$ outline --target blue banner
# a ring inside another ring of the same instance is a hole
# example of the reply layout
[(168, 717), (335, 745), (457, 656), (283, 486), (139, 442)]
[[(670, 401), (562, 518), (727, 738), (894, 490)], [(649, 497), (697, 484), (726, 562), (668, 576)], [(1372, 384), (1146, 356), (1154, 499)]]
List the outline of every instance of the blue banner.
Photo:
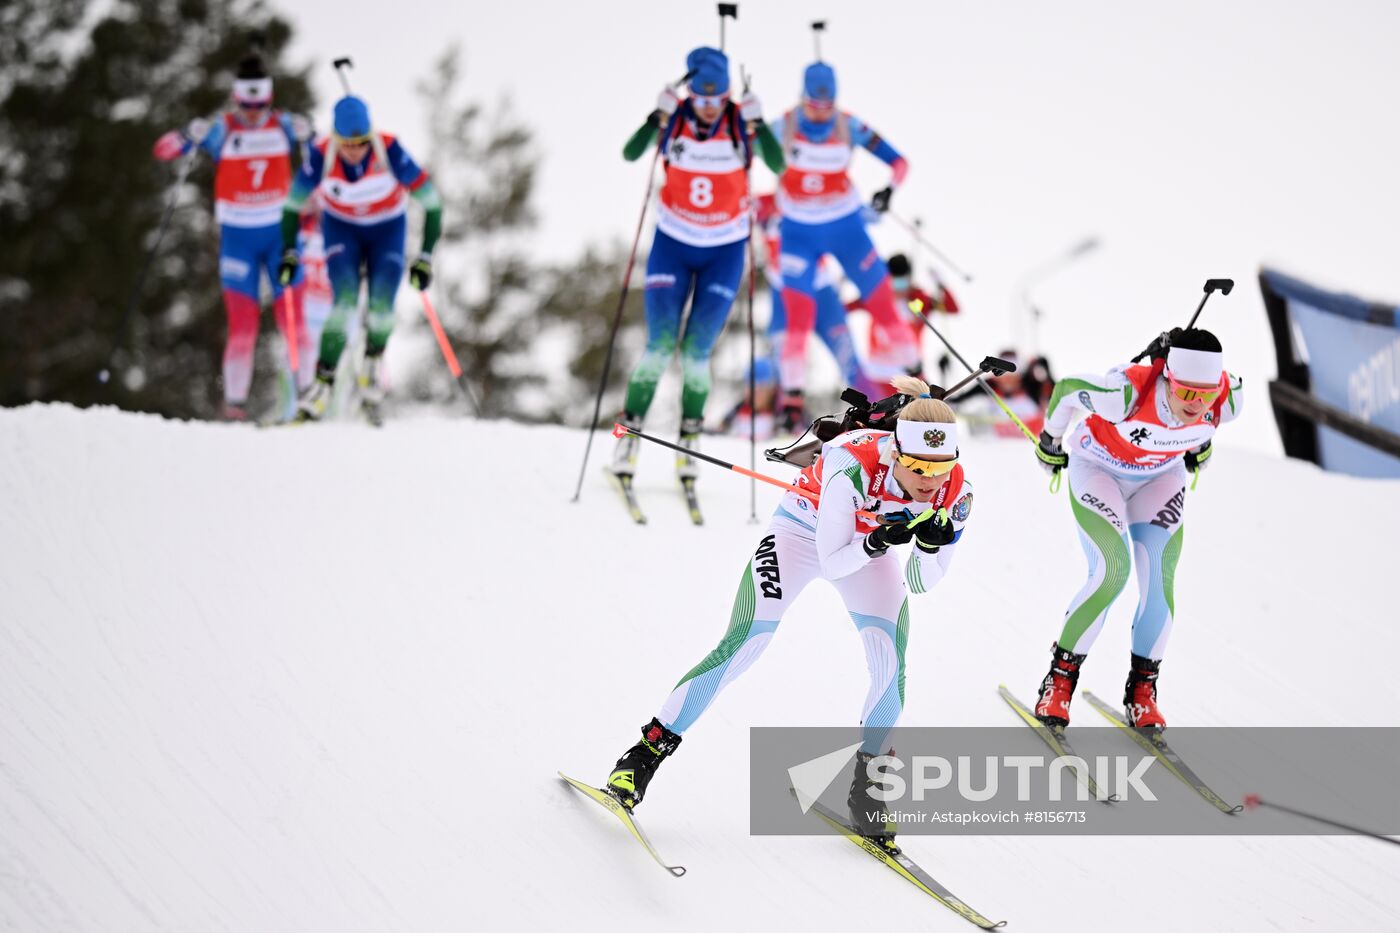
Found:
[[(1263, 273), (1270, 287), (1285, 299), (1300, 358), (1308, 365), (1311, 395), (1363, 422), (1400, 436), (1400, 307), (1371, 303), (1347, 294), (1328, 292), (1271, 270)], [(1318, 426), (1318, 460), (1325, 469), (1371, 477), (1400, 477), (1400, 459), (1375, 449), (1326, 426)]]

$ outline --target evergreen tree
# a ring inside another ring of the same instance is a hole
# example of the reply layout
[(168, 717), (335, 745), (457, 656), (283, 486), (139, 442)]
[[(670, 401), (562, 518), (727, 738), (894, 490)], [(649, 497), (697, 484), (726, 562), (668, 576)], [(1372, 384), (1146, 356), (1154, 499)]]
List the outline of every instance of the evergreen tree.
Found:
[[(507, 101), (488, 112), (477, 102), (461, 100), (462, 52), (453, 45), (437, 59), (428, 78), (417, 88), (428, 109), (432, 171), (445, 203), (445, 230), (436, 258), (444, 301), (438, 311), (486, 414), (529, 420), (587, 420), (581, 409), (591, 409), (626, 256), (619, 246), (600, 251), (588, 246), (578, 260), (553, 266), (535, 262), (528, 235), (537, 223), (532, 201), (539, 164), (531, 132), (516, 119)], [(418, 397), (446, 399), (453, 389), (446, 368), (436, 359), (419, 366), (412, 385)], [(628, 311), (634, 324), (640, 320), (640, 297)], [(614, 361), (614, 382), (620, 371)]]
[[(137, 275), (155, 238), (175, 169), (152, 159), (151, 146), (160, 133), (226, 107), (233, 73), (255, 33), (263, 35), (262, 54), (276, 81), (276, 107), (306, 113), (312, 102), (304, 70), (288, 70), (282, 59), (292, 27), (254, 0), (116, 0), (83, 38), (73, 34), (88, 4), (66, 0), (11, 0), (0, 15), (0, 183), (0, 224), (7, 246), (0, 254), (0, 403), (15, 404), (37, 399), (110, 404), (177, 415), (209, 415), (217, 410), (219, 367), (226, 329), (217, 272), (217, 230), (211, 212), (212, 169), (202, 157), (178, 194), (177, 207), (128, 323), (125, 314)], [(97, 378), (120, 343), (110, 384)]]

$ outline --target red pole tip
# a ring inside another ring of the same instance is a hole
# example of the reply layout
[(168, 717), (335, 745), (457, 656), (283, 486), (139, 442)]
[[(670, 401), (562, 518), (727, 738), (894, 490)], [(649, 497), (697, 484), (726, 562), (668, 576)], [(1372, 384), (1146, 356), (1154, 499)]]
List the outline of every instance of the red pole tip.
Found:
[(612, 431), (613, 436), (620, 439), (631, 433), (629, 429), (619, 422), (616, 422)]
[(1262, 803), (1258, 794), (1246, 794), (1243, 799), (1243, 806), (1247, 809), (1252, 809), (1257, 807)]

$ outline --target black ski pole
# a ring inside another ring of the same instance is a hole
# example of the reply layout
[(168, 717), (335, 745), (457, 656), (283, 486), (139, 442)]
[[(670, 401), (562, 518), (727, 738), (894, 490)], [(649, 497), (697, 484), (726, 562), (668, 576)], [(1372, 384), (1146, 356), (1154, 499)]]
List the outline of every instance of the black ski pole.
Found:
[[(750, 409), (750, 471), (756, 471), (756, 429), (758, 413), (756, 393), (756, 335), (754, 315), (755, 278), (754, 233), (755, 213), (751, 207), (750, 229), (746, 244), (748, 272), (747, 299), (747, 320), (750, 356), (750, 364), (747, 377)], [(751, 506), (750, 523), (757, 523), (756, 506), (756, 481), (751, 477), (750, 502)], [(751, 179), (751, 152), (746, 162), (745, 177), (746, 190), (752, 196)], [(747, 96), (750, 86), (749, 75), (741, 65), (742, 92)]]
[(655, 170), (660, 156), (661, 148), (658, 144), (649, 167), (646, 192), (638, 220), (631, 251), (621, 285), (619, 297), (613, 319), (593, 413), (589, 425), (587, 442), (575, 492), (571, 501), (578, 502), (580, 497), (593, 437), (601, 410), (601, 405), (610, 372), (614, 347), (624, 310), (635, 260), (646, 215), (654, 185)]
[(811, 26), (813, 37), (816, 61), (822, 61), (820, 41), (822, 32), (826, 30), (826, 21), (812, 21)]
[[(975, 368), (962, 356), (924, 314), (921, 307), (914, 311), (923, 323), (943, 344), (950, 354), (970, 372), (974, 377), (986, 371), (989, 362), (1004, 364), (1003, 372), (994, 373), (998, 375), (1015, 371), (1015, 366), (1006, 361), (1002, 361), (987, 357), (980, 366)], [(1012, 420), (1033, 444), (1039, 444), (1039, 440), (1016, 414), (1010, 408), (995, 389), (980, 379), (976, 382)], [(971, 380), (965, 379), (955, 387), (945, 392), (945, 396), (952, 394)]]
[(916, 241), (928, 249), (953, 271), (963, 278), (967, 282), (972, 282), (972, 275), (964, 270), (949, 257), (924, 237), (917, 227), (892, 210), (888, 210), (886, 213), (909, 231)]
[(1336, 828), (1363, 835), (1391, 844), (1400, 845), (1400, 840), (1374, 831), (1297, 809), (1263, 800), (1256, 794), (1248, 794), (1243, 799), (1243, 804), (1246, 809), (1254, 809), (1260, 807), (1267, 807)]
[(98, 372), (98, 381), (105, 384), (110, 378), (117, 354), (127, 341), (127, 333), (134, 310), (140, 300), (148, 274), (170, 222), (180, 192), (199, 151), (198, 144), (192, 144), (189, 152), (183, 157), (160, 221), (156, 238), (146, 255), (134, 284), (118, 328), (116, 344), (106, 365)]

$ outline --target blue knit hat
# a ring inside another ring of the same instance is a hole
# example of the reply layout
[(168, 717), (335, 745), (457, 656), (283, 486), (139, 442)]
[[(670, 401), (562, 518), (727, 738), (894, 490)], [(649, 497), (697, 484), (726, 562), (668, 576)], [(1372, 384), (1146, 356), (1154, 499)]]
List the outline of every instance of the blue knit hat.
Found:
[(372, 132), (368, 108), (363, 100), (354, 96), (345, 96), (335, 103), (333, 114), (333, 131), (338, 137), (351, 139), (367, 136)]
[(837, 93), (837, 82), (834, 70), (830, 65), (819, 61), (808, 66), (804, 73), (804, 93), (807, 98), (817, 101), (834, 101)]
[(729, 72), (729, 63), (726, 55), (719, 50), (711, 47), (700, 47), (691, 51), (687, 57), (686, 65), (688, 71), (692, 72), (689, 82), (691, 93), (700, 95), (713, 96), (727, 93), (730, 87)]

